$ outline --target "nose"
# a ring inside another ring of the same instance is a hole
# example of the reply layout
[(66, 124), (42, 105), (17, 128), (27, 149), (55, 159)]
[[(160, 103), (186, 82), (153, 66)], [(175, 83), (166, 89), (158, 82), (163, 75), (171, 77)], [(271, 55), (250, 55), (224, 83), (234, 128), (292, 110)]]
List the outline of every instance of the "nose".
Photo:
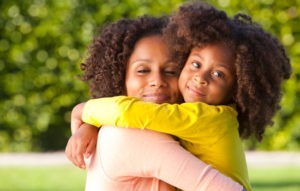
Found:
[(155, 87), (158, 88), (167, 86), (167, 84), (166, 80), (165, 80), (163, 75), (159, 73), (151, 75), (151, 77), (149, 81), (149, 83), (151, 87)]
[(196, 82), (196, 83), (201, 85), (206, 86), (208, 85), (208, 81), (205, 76), (204, 74), (197, 74), (199, 73), (195, 74), (193, 78), (194, 82)]

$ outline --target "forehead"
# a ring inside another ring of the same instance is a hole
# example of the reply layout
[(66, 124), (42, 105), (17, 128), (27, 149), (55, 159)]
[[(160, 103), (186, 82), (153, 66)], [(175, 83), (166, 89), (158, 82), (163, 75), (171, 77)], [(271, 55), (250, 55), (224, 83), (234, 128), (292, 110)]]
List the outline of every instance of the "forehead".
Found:
[(169, 52), (165, 43), (160, 35), (154, 35), (152, 36), (144, 37), (137, 42), (131, 55), (129, 59), (129, 65), (130, 65), (137, 62), (151, 63), (170, 64), (169, 59)]
[[(154, 52), (158, 52), (163, 51), (164, 55), (167, 51), (167, 48), (165, 43), (161, 35), (154, 35), (150, 36), (144, 37), (140, 39), (135, 43), (134, 50), (132, 54), (139, 52), (141, 52), (144, 50), (150, 51), (151, 50)], [(154, 49), (155, 48), (157, 49)]]
[(198, 58), (204, 61), (214, 62), (214, 63), (223, 65), (227, 65), (231, 67), (234, 67), (235, 59), (235, 53), (233, 49), (229, 46), (223, 43), (215, 43), (213, 44), (207, 44), (203, 46), (199, 47), (196, 47), (192, 48), (190, 55), (190, 57)]

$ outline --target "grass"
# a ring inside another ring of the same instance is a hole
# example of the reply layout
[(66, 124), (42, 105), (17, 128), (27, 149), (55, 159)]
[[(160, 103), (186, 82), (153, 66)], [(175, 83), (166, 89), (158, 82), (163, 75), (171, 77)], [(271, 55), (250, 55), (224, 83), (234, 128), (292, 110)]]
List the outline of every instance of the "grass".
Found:
[[(36, 191), (83, 191), (84, 188), (86, 172), (72, 166), (52, 166), (38, 167), (34, 166), (30, 167), (0, 167), (0, 178), (1, 182), (0, 187), (0, 191)], [(296, 167), (283, 167), (261, 168), (250, 168), (249, 170), (250, 178), (254, 191), (300, 191), (300, 166)]]
[(251, 184), (254, 191), (299, 191), (300, 189), (300, 166), (295, 167), (291, 166), (286, 166), (288, 167), (279, 167), (257, 168), (259, 167), (253, 168), (249, 168), (249, 172)]
[(22, 167), (0, 167), (0, 181), (1, 179), (0, 188), (1, 191), (83, 191), (84, 189), (85, 180), (86, 172), (72, 166), (49, 166), (43, 167), (31, 166), (26, 166)]

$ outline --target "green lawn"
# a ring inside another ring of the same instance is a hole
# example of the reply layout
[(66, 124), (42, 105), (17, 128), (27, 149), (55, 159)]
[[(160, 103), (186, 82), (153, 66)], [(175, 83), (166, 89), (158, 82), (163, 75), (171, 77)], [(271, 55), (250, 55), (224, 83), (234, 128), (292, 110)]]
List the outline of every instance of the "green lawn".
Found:
[(33, 166), (35, 167), (0, 167), (0, 191), (83, 191), (84, 189), (85, 180), (86, 172), (72, 166), (53, 166), (39, 167)]
[(288, 167), (256, 168), (250, 168), (249, 170), (250, 180), (254, 191), (300, 191), (300, 166), (295, 167), (290, 166)]
[[(39, 191), (83, 191), (84, 187), (86, 172), (72, 166), (50, 166), (48, 167), (0, 167), (0, 191), (32, 191), (34, 190)], [(254, 191), (300, 191), (300, 167), (275, 167), (273, 168), (250, 168), (249, 170), (250, 178)]]

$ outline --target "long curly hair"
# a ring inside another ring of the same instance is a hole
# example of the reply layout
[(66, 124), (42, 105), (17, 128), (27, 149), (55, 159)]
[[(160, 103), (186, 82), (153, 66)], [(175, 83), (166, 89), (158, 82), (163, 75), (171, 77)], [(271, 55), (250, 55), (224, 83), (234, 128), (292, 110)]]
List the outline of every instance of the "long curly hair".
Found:
[(100, 34), (94, 38), (93, 43), (88, 48), (88, 53), (89, 55), (85, 62), (80, 65), (84, 73), (81, 80), (89, 82), (91, 98), (107, 97), (121, 95), (125, 95), (126, 91), (125, 82), (126, 69), (127, 63), (134, 49), (134, 47), (137, 41), (144, 37), (155, 35), (162, 35), (162, 30), (166, 25), (168, 21), (167, 17), (163, 16), (158, 18), (145, 15), (135, 19), (122, 19), (103, 28)]
[(233, 23), (235, 24), (239, 45), (237, 51), (236, 67), (237, 83), (236, 101), (237, 103), (238, 117), (241, 128), (240, 130), (243, 137), (249, 137), (253, 132), (258, 140), (262, 139), (266, 126), (273, 124), (272, 119), (276, 113), (280, 108), (280, 103), (282, 96), (282, 82), (290, 77), (292, 70), (289, 57), (287, 55), (284, 46), (279, 41), (279, 40), (266, 31), (258, 24), (252, 21), (250, 17), (244, 14), (236, 14), (233, 19)]
[(245, 138), (254, 135), (258, 140), (262, 139), (266, 126), (272, 124), (272, 119), (279, 108), (282, 93), (281, 89), (282, 81), (289, 78), (291, 74), (291, 67), (289, 59), (284, 48), (277, 39), (265, 31), (247, 15), (239, 14), (230, 19), (224, 11), (218, 10), (210, 5), (205, 3), (193, 2), (181, 6), (176, 13), (171, 16), (168, 26), (164, 29), (164, 37), (169, 47), (171, 57), (183, 68), (189, 54), (193, 47), (202, 47), (206, 45), (221, 42), (225, 44), (235, 55), (236, 81), (234, 93), (234, 101), (237, 107), (240, 137)]

